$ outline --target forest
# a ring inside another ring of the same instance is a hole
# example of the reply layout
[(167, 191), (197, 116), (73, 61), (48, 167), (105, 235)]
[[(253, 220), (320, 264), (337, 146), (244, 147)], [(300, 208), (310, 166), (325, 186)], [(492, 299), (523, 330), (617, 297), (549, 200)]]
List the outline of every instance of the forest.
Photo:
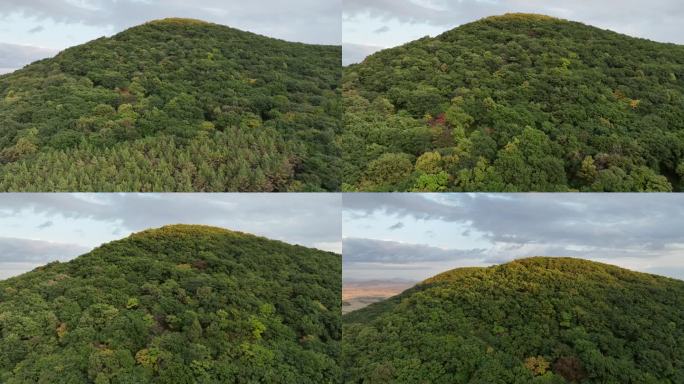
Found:
[(371, 55), (362, 62), (343, 68), (342, 93), (344, 109), (342, 145), (344, 191), (677, 191), (684, 189), (684, 46), (640, 39), (574, 22), (533, 14), (508, 14), (490, 17), (458, 27), (433, 38), (427, 37)]
[(175, 225), (139, 232), (121, 240), (105, 244), (69, 262), (55, 262), (25, 274), (0, 282), (0, 382), (7, 384), (31, 383), (54, 384), (92, 383), (99, 384), (166, 383), (170, 384), (223, 383), (262, 383), (323, 384), (338, 383), (341, 376), (339, 364), (341, 331), (341, 259), (340, 255), (213, 227), (186, 225)]
[(341, 47), (286, 42), (223, 26), (189, 19), (164, 19), (150, 22), (124, 31), (110, 38), (103, 38), (65, 50), (53, 58), (39, 61), (13, 73), (0, 76), (0, 191), (338, 191), (341, 187), (341, 154), (336, 138), (341, 131)]
[(345, 383), (518, 384), (582, 384), (617, 383), (665, 384), (684, 383), (684, 281), (632, 271), (609, 265), (574, 258), (535, 257), (486, 268), (459, 268), (437, 275), (394, 297), (343, 316), (342, 368)]

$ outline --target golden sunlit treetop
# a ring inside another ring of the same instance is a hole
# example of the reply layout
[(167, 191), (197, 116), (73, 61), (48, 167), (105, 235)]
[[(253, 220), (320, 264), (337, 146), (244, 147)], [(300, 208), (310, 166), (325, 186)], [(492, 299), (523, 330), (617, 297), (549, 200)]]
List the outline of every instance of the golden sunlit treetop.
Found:
[(167, 24), (188, 25), (206, 25), (213, 24), (202, 20), (189, 18), (180, 18), (174, 17), (172, 18), (167, 18), (152, 20), (145, 24)]
[(517, 21), (526, 21), (533, 20), (538, 21), (561, 20), (561, 19), (547, 15), (530, 13), (505, 13), (507, 14), (490, 16), (481, 20), (494, 20)]

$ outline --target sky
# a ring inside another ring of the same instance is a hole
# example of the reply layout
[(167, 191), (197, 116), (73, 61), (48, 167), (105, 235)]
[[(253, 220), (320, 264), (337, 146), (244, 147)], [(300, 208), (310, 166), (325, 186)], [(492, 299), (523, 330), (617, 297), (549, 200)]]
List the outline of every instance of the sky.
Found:
[(290, 41), (310, 43), (339, 45), (341, 41), (341, 14), (342, 0), (195, 0), (191, 1), (183, 0), (0, 0), (0, 74), (10, 72), (39, 59), (53, 56), (63, 49), (84, 43), (103, 36), (110, 36), (130, 27), (152, 20), (169, 17), (195, 18)]
[(571, 1), (557, 0), (358, 0), (344, 0), (342, 29), (343, 53), (343, 61), (345, 65), (362, 61), (365, 56), (379, 49), (393, 47), (426, 36), (434, 36), (463, 24), (477, 20), (484, 17), (512, 12), (539, 13), (580, 22), (637, 37), (646, 38), (657, 41), (684, 44), (684, 37), (681, 26), (684, 19), (684, 3), (680, 0), (651, 0), (647, 2), (640, 0), (577, 0)]
[(132, 233), (171, 224), (205, 224), (253, 234), (294, 244), (341, 253), (341, 194), (309, 194), (305, 193), (279, 194), (240, 193), (236, 194), (109, 194), (105, 193), (87, 194), (40, 194), (20, 193), (0, 195), (0, 280), (17, 275), (53, 261), (67, 261), (104, 243), (126, 237)]
[(530, 256), (562, 256), (577, 257), (616, 265), (633, 270), (684, 279), (684, 194), (540, 194), (534, 193), (512, 194), (464, 194), (454, 193), (432, 194), (409, 193), (397, 194), (343, 194), (343, 277), (346, 282), (388, 280), (416, 282), (454, 268), (470, 266), (488, 266)]

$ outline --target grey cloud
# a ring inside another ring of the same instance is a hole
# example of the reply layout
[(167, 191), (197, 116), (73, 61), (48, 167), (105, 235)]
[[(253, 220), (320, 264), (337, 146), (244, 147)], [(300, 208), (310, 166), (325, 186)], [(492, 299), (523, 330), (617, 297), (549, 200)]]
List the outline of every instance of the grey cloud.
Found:
[(356, 194), (343, 196), (345, 210), (349, 210), (350, 214), (363, 216), (378, 213), (398, 218), (411, 217), (417, 219), (467, 223), (470, 229), (478, 232), (493, 242), (521, 244), (553, 244), (565, 246), (576, 245), (610, 248), (641, 247), (646, 250), (658, 250), (671, 243), (684, 243), (684, 234), (680, 230), (684, 225), (684, 197), (677, 194), (649, 195), (641, 194), (506, 194), (502, 195), (482, 194), (453, 194), (432, 196), (413, 194), (385, 194), (381, 195)]
[(356, 193), (352, 194), (343, 194), (343, 203), (344, 209), (355, 215), (367, 216), (379, 212), (398, 217), (413, 217), (417, 219), (456, 221), (464, 218), (457, 213), (458, 209), (426, 198), (427, 194), (401, 193), (389, 193), (385, 194), (369, 193)]
[(483, 1), (475, 0), (454, 1), (448, 0), (436, 0), (419, 3), (409, 0), (344, 0), (344, 13), (346, 18), (362, 15), (368, 15), (383, 20), (393, 19), (406, 23), (417, 23), (451, 27), (489, 16), (512, 12), (540, 13), (582, 22), (589, 24), (659, 41), (684, 43), (684, 37), (680, 32), (681, 21), (684, 16), (684, 8), (679, 0), (667, 0), (651, 1), (646, 8), (642, 0), (624, 0), (618, 4), (611, 0), (570, 2), (559, 0), (540, 2), (532, 0)]
[(13, 263), (8, 263), (0, 261), (0, 280), (10, 278), (32, 270), (45, 264), (46, 263)]
[[(628, 0), (617, 2), (610, 0), (586, 1), (571, 2), (559, 0), (553, 0), (541, 2), (534, 0), (493, 0), (489, 1), (473, 0), (432, 0), (419, 3), (411, 0), (345, 0), (343, 13), (345, 22), (352, 21), (359, 16), (369, 16), (381, 23), (392, 19), (408, 25), (426, 25), (443, 27), (445, 30), (489, 16), (513, 12), (538, 13), (563, 18), (630, 35), (657, 41), (684, 44), (684, 36), (681, 32), (681, 23), (684, 18), (684, 8), (679, 0), (661, 0), (649, 2), (647, 7), (641, 0)], [(356, 57), (357, 63), (364, 59)]]
[(10, 72), (34, 61), (53, 56), (58, 52), (52, 49), (28, 46), (4, 43), (0, 43), (0, 72), (4, 69)]
[(45, 28), (41, 25), (39, 25), (35, 27), (30, 29), (28, 32), (31, 33), (35, 33), (42, 32)]
[(373, 31), (374, 33), (379, 34), (384, 33), (389, 31), (391, 29), (387, 26), (385, 25), (383, 26), (382, 26)]
[(395, 230), (400, 229), (404, 227), (404, 224), (402, 222), (398, 222), (387, 228), (390, 230)]
[(344, 238), (343, 243), (344, 264), (382, 264), (382, 269), (422, 269), (421, 262), (447, 262), (465, 265), (488, 265), (505, 263), (517, 259), (538, 256), (578, 257), (598, 260), (620, 258), (632, 258), (657, 257), (658, 253), (647, 250), (635, 249), (621, 249), (594, 247), (588, 247), (582, 250), (551, 244), (535, 244), (497, 243), (486, 249), (446, 249), (423, 244), (417, 244), (361, 238)]
[(419, 262), (434, 261), (445, 261), (461, 259), (478, 259), (482, 257), (483, 250), (479, 249), (465, 250), (444, 249), (427, 245), (419, 244), (410, 244), (391, 241), (384, 241), (372, 239), (354, 238), (345, 238), (343, 241), (343, 259), (345, 263), (359, 263), (357, 262), (369, 263), (407, 264)]
[(562, 245), (577, 245), (617, 248), (634, 247), (656, 250), (662, 248), (665, 244), (684, 242), (684, 234), (678, 230), (684, 223), (684, 197), (677, 195), (654, 195), (632, 194), (613, 195), (607, 194), (580, 195), (575, 194), (520, 194), (510, 196), (510, 200), (496, 197), (492, 195), (475, 195), (463, 200), (464, 213), (473, 228), (486, 234), (492, 241), (523, 243), (544, 243)]
[[(483, 266), (508, 262), (515, 259), (536, 256), (569, 256), (609, 263), (633, 270), (660, 274), (681, 279), (684, 261), (684, 195), (678, 194), (489, 194), (344, 194), (345, 225), (353, 225), (355, 218), (388, 220), (400, 218), (409, 230), (414, 225), (429, 229), (432, 222), (439, 223), (435, 228), (444, 228), (444, 223), (453, 223), (461, 235), (483, 243), (482, 250), (461, 250), (458, 243), (450, 244), (454, 250), (431, 249), (428, 245), (421, 245), (386, 242), (375, 243), (367, 239), (360, 244), (352, 244), (351, 264), (347, 262), (348, 252), (345, 239), (344, 255), (346, 275), (366, 277), (383, 276), (410, 276), (424, 278), (451, 268), (467, 266)], [(391, 263), (416, 264), (414, 272), (395, 272)]]
[(531, 245), (507, 243), (498, 243), (493, 248), (486, 250), (486, 256), (482, 259), (482, 263), (486, 265), (505, 263), (517, 259), (537, 256), (556, 257), (576, 257), (585, 259), (601, 261), (601, 260), (640, 259), (655, 259), (662, 255), (659, 252), (647, 249), (625, 249), (605, 247), (588, 247), (580, 249), (576, 249), (572, 246), (568, 246), (549, 244), (537, 244)]
[(0, 217), (19, 215), (26, 209), (50, 217), (57, 216), (76, 219), (91, 219), (111, 223), (114, 229), (134, 231), (176, 223), (207, 224), (245, 231), (284, 241), (310, 246), (339, 243), (341, 230), (341, 199), (339, 194), (251, 194), (247, 193), (225, 194), (40, 194), (23, 193), (19, 194), (5, 194), (0, 201)]
[(91, 26), (110, 27), (116, 31), (154, 19), (169, 17), (186, 17), (202, 19), (288, 40), (316, 43), (339, 44), (341, 40), (341, 22), (340, 17), (342, 5), (341, 0), (292, 0), (288, 1), (256, 0), (245, 2), (218, 0), (198, 0), (190, 2), (183, 0), (93, 0), (89, 2), (65, 0), (4, 0), (0, 12), (0, 16), (18, 14), (36, 21), (48, 20), (70, 24), (78, 23)]
[(438, 24), (447, 23), (449, 16), (443, 13), (440, 9), (418, 4), (414, 1), (404, 0), (345, 0), (343, 12), (348, 17), (360, 14), (366, 14), (379, 19), (384, 20), (397, 19), (403, 22), (414, 23), (419, 23), (421, 22)]
[(467, 250), (455, 249), (444, 249), (422, 244), (413, 244), (371, 239), (348, 238), (343, 241), (343, 272), (345, 280), (365, 281), (371, 279), (382, 279), (403, 278), (421, 280), (453, 268), (470, 267), (481, 267), (505, 263), (518, 259), (537, 256), (556, 257), (574, 257), (617, 265), (630, 269), (667, 276), (684, 280), (684, 271), (681, 260), (684, 248), (671, 250), (664, 253), (638, 249), (588, 248), (582, 250), (550, 244), (536, 244), (531, 246), (523, 244), (495, 244), (492, 248)]
[(343, 43), (342, 47), (343, 51), (343, 65), (345, 66), (362, 62), (364, 58), (378, 51), (383, 49), (382, 47), (366, 45), (357, 44)]
[(677, 268), (667, 267), (654, 267), (646, 270), (646, 272), (658, 275), (665, 276), (681, 280), (684, 280), (684, 267)]
[(89, 249), (80, 245), (72, 244), (57, 243), (45, 241), (14, 238), (0, 237), (0, 264), (5, 263), (45, 263), (56, 260), (65, 261), (81, 254), (86, 253)]
[(37, 228), (39, 229), (43, 229), (51, 227), (54, 223), (51, 221), (47, 221), (39, 225), (38, 226)]

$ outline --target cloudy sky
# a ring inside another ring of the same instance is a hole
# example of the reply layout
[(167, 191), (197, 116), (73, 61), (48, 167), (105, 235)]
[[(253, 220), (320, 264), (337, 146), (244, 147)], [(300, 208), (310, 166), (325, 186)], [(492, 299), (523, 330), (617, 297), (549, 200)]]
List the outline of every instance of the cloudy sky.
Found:
[(39, 59), (52, 56), (61, 50), (104, 36), (110, 36), (127, 28), (150, 20), (168, 17), (186, 17), (200, 19), (286, 40), (320, 44), (341, 44), (341, 14), (342, 0), (195, 0), (191, 1), (181, 0), (0, 0), (0, 73), (6, 73)]
[(343, 194), (343, 268), (345, 281), (384, 280), (418, 281), (456, 267), (493, 265), (524, 257), (537, 256), (571, 256), (613, 264), (634, 270), (684, 279), (684, 194), (419, 194)]
[(134, 232), (170, 224), (206, 224), (263, 236), (273, 239), (339, 253), (341, 252), (341, 196), (337, 194), (248, 194), (107, 194), (1, 194), (0, 202), (0, 279), (16, 275), (55, 260), (66, 261), (86, 252), (103, 243), (123, 238)]
[(651, 0), (647, 2), (640, 0), (548, 0), (544, 1), (536, 0), (344, 0), (343, 19), (343, 61), (345, 65), (360, 61), (369, 54), (379, 49), (396, 46), (428, 35), (435, 36), (459, 25), (492, 15), (498, 15), (511, 12), (540, 13), (577, 21), (626, 34), (658, 41), (684, 44), (684, 35), (681, 31), (682, 20), (684, 20), (684, 3), (680, 0)]

